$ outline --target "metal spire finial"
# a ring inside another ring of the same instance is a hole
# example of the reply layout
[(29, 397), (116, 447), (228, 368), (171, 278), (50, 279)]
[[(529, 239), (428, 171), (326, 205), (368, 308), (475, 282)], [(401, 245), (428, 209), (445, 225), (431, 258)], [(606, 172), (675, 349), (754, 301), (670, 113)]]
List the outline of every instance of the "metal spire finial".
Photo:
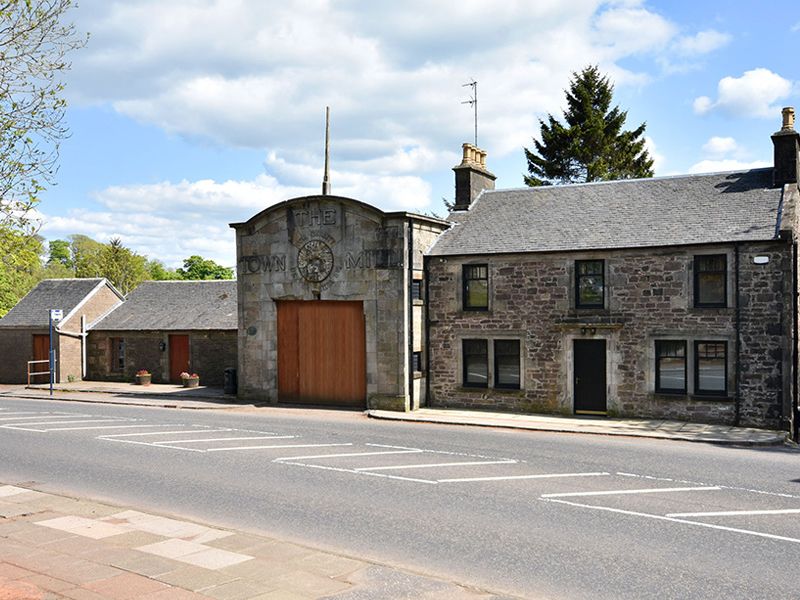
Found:
[(330, 108), (326, 106), (325, 145), (325, 152), (324, 173), (322, 185), (322, 195), (330, 195), (329, 169), (329, 134), (330, 112)]

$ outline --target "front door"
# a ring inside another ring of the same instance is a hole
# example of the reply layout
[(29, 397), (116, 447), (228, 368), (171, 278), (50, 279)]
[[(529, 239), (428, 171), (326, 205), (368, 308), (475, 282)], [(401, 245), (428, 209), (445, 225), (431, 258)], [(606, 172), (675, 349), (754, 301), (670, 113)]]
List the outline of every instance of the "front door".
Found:
[(180, 373), (184, 372), (190, 372), (189, 335), (169, 335), (169, 365), (170, 381), (174, 383), (181, 383)]
[(278, 358), (278, 383), (279, 401), (287, 403), (364, 408), (366, 404), (366, 360), (365, 321), (362, 302), (342, 301), (282, 301), (277, 303)]
[[(49, 361), (49, 349), (50, 339), (49, 335), (33, 334), (33, 361)], [(49, 362), (35, 362), (31, 367), (31, 372), (45, 372), (49, 371)], [(31, 377), (31, 383), (49, 383), (49, 375), (35, 375)]]
[(606, 403), (606, 345), (605, 340), (596, 340), (574, 339), (574, 414), (586, 414), (605, 415), (607, 410)]

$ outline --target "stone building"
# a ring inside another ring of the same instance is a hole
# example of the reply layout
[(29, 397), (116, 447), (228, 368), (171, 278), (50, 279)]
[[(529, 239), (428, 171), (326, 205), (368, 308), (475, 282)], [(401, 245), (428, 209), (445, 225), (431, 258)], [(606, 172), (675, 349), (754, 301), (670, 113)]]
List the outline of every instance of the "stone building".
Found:
[(123, 303), (90, 327), (88, 346), (88, 380), (133, 381), (135, 373), (141, 369), (149, 370), (153, 383), (180, 382), (180, 372), (199, 373), (202, 385), (223, 386), (225, 368), (236, 368), (237, 290), (234, 280), (212, 280), (208, 281), (145, 281), (131, 292)]
[(793, 110), (785, 108), (783, 128), (773, 136), (776, 167), (736, 172), (494, 191), (494, 179), (469, 151), (456, 176), (456, 207), (449, 217), (453, 227), (444, 232), (426, 255), (424, 272), (428, 285), (428, 404), (432, 406), (502, 409), (516, 411), (663, 418), (785, 428), (793, 427), (797, 402), (797, 273), (798, 135), (793, 126)]
[[(63, 319), (54, 326), (53, 344), (56, 362), (55, 381), (81, 380), (85, 374), (87, 332), (92, 323), (123, 302), (123, 297), (106, 278), (89, 279), (52, 279), (42, 281), (12, 308), (0, 321), (0, 383), (26, 383), (28, 375), (28, 361), (35, 361), (48, 361), (50, 340), (49, 329), (49, 310), (62, 310)], [(49, 367), (48, 362), (38, 362), (31, 366), (31, 372), (47, 372)], [(33, 376), (32, 383), (49, 381), (48, 375)]]
[(244, 223), (231, 224), (236, 231), (238, 298), (238, 377), (240, 398), (285, 403), (358, 407), (373, 406), (407, 411), (425, 403), (426, 384), (422, 367), (425, 336), (423, 309), (423, 256), (448, 223), (438, 219), (402, 212), (385, 212), (356, 200), (327, 194), (293, 199), (267, 208)]

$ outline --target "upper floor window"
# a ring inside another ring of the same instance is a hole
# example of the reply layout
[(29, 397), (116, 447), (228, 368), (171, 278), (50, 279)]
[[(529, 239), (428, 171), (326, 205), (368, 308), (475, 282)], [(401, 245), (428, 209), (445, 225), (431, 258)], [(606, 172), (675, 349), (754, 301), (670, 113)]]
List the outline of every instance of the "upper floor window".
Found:
[(727, 343), (723, 341), (710, 342), (706, 341), (696, 341), (695, 346), (695, 393), (702, 394), (727, 395)]
[(463, 265), (463, 306), (464, 310), (488, 310), (488, 265), (483, 264), (479, 265)]
[(423, 283), (421, 279), (413, 279), (411, 283), (411, 299), (413, 300), (422, 301), (422, 295)]
[(657, 340), (655, 344), (656, 354), (656, 392), (677, 393), (685, 394), (687, 390), (686, 381), (686, 340)]
[(694, 303), (696, 307), (725, 307), (727, 303), (727, 258), (725, 254), (718, 255), (698, 255), (694, 257)]
[(577, 260), (575, 263), (575, 304), (576, 308), (602, 308), (604, 305), (604, 260)]

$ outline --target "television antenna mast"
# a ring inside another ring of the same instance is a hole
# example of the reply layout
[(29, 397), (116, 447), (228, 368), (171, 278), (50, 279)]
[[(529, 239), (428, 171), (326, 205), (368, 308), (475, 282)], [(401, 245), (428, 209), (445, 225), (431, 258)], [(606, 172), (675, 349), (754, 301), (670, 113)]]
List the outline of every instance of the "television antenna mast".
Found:
[(474, 110), (474, 145), (478, 147), (478, 116), (477, 81), (471, 78), (471, 81), (462, 85), (462, 87), (471, 87), (471, 97), (469, 100), (461, 102), (461, 104), (468, 104), (472, 106)]

